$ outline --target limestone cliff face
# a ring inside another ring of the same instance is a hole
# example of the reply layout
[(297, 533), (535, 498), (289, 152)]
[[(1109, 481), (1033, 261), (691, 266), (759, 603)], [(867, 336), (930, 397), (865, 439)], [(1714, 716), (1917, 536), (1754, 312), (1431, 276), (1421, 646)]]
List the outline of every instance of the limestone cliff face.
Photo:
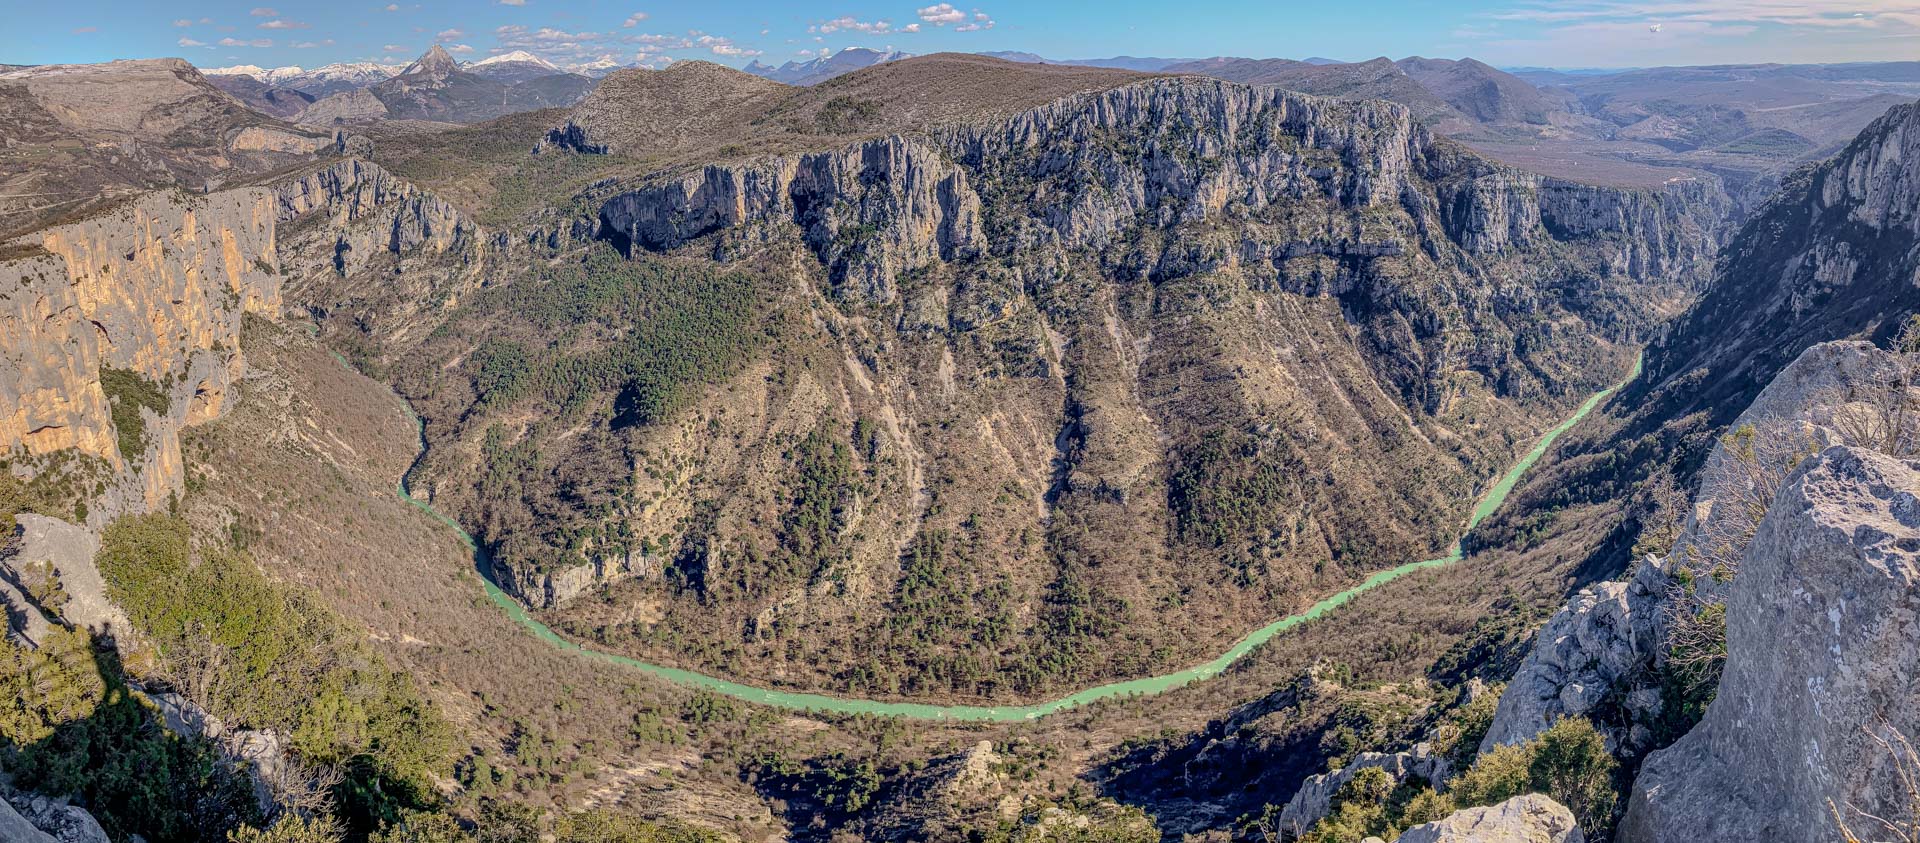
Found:
[(1650, 755), (1636, 782), (1619, 838), (1624, 841), (1773, 840), (1841, 839), (1838, 820), (1868, 839), (1884, 831), (1875, 818), (1909, 825), (1920, 820), (1901, 776), (1912, 776), (1911, 735), (1920, 734), (1920, 705), (1915, 668), (1920, 656), (1920, 463), (1838, 445), (1807, 461), (1773, 500), (1727, 596), (1727, 659), (1719, 692), (1701, 723), (1671, 747)]
[[(13, 243), (21, 257), (0, 264), (0, 427), (0, 453), (37, 457), (69, 448), (106, 462), (118, 471), (94, 517), (159, 506), (184, 482), (177, 434), (181, 427), (214, 418), (224, 410), (230, 386), (243, 370), (237, 336), (244, 313), (277, 316), (280, 298), (271, 195), (259, 189), (242, 189), (197, 198), (175, 193), (148, 194), (118, 209), (77, 222), (38, 231)], [(101, 377), (102, 367), (129, 370), (154, 383), (166, 397), (164, 413), (144, 408), (147, 447), (143, 453), (121, 453)]]
[(296, 298), (311, 307), (339, 298), (362, 298), (381, 302), (377, 312), (357, 315), (378, 322), (378, 332), (402, 341), (435, 324), (466, 295), (486, 283), (487, 278), (592, 236), (593, 222), (552, 216), (547, 222), (512, 231), (484, 227), (456, 206), (356, 154), (358, 136), (340, 135), (335, 143), (348, 156), (270, 185), (289, 286), (302, 294)]
[(1619, 722), (1598, 722), (1617, 754), (1633, 756), (1652, 748), (1651, 725), (1663, 715), (1659, 671), (1666, 663), (1668, 617), (1682, 579), (1691, 583), (1697, 599), (1723, 603), (1728, 586), (1714, 572), (1747, 552), (1745, 533), (1736, 522), (1749, 518), (1755, 474), (1744, 452), (1772, 465), (1799, 458), (1814, 449), (1841, 442), (1845, 418), (1869, 412), (1863, 402), (1890, 384), (1901, 383), (1910, 361), (1862, 342), (1833, 342), (1811, 347), (1776, 377), (1730, 427), (1754, 429), (1754, 448), (1722, 442), (1709, 454), (1686, 526), (1666, 556), (1641, 559), (1632, 576), (1624, 581), (1599, 583), (1578, 593), (1544, 625), (1503, 696), (1480, 749), (1526, 742), (1563, 716), (1596, 717), (1610, 701), (1626, 716)]
[(358, 158), (345, 158), (299, 177), (278, 183), (272, 188), (276, 218), (289, 221), (320, 211), (327, 233), (335, 235), (333, 255), (337, 272), (356, 272), (377, 254), (423, 252), (440, 255), (478, 249), (484, 235), (480, 228), (449, 203), (398, 178), (382, 168)]
[(894, 300), (896, 276), (938, 260), (960, 260), (984, 252), (979, 195), (969, 186), (965, 172), (926, 143), (895, 136), (833, 152), (775, 159), (737, 167), (709, 166), (698, 172), (615, 197), (603, 206), (600, 217), (607, 233), (628, 245), (654, 250), (674, 248), (708, 233), (755, 223), (789, 220), (801, 228), (805, 242), (828, 269), (833, 283), (853, 298), (884, 303)]
[(667, 250), (710, 232), (778, 219), (792, 219), (838, 279), (852, 269), (871, 300), (889, 300), (891, 276), (929, 264), (1048, 247), (1101, 248), (1140, 228), (1213, 223), (1302, 200), (1323, 200), (1345, 211), (1402, 208), (1420, 224), (1412, 231), (1300, 229), (1280, 243), (1257, 237), (1227, 248), (1244, 262), (1274, 262), (1311, 253), (1366, 257), (1392, 256), (1409, 249), (1493, 256), (1563, 242), (1591, 246), (1588, 269), (1643, 278), (1700, 277), (1712, 259), (1729, 201), (1712, 181), (1676, 183), (1663, 190), (1632, 190), (1577, 184), (1501, 167), (1429, 132), (1397, 105), (1384, 102), (1350, 103), (1211, 80), (1185, 78), (1152, 81), (1063, 99), (996, 124), (947, 127), (924, 138), (886, 137), (834, 152), (707, 168), (612, 197), (602, 208), (603, 231), (628, 245)]

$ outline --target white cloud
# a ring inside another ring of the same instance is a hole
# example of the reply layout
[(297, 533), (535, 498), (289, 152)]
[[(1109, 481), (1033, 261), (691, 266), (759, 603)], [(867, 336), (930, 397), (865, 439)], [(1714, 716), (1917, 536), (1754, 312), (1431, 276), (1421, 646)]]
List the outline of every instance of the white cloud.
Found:
[(920, 20), (940, 26), (950, 23), (958, 23), (966, 20), (966, 14), (948, 3), (944, 3), (919, 8), (916, 13)]
[(523, 6), (526, 4), (526, 0), (496, 0), (500, 5), (515, 6)]
[(884, 34), (892, 31), (890, 21), (883, 19), (872, 21), (862, 21), (850, 16), (842, 16), (833, 20), (818, 22), (808, 28), (809, 32), (827, 34), (839, 31), (847, 31), (871, 34)]
[(384, 11), (391, 12), (397, 12), (401, 10), (398, 4), (389, 4), (384, 7)]
[(274, 42), (270, 39), (254, 39), (248, 40), (229, 38), (221, 38), (218, 44), (225, 47), (246, 47), (265, 48), (273, 46)]
[(261, 17), (276, 17), (280, 14), (276, 9), (268, 7), (255, 7), (250, 12), (250, 16)]
[(319, 42), (309, 41), (294, 42), (290, 46), (297, 49), (307, 49), (325, 46), (334, 46), (334, 39), (325, 39)]
[(194, 39), (182, 37), (178, 40), (177, 44), (181, 47), (202, 47), (207, 46), (205, 43)]
[(469, 45), (463, 44), (453, 44), (445, 48), (448, 52), (456, 54), (464, 54), (473, 52), (474, 48)]
[(403, 45), (388, 44), (382, 46), (382, 50), (389, 54), (403, 54), (407, 52), (408, 48)]
[(642, 21), (648, 19), (649, 14), (645, 12), (636, 12), (626, 18), (622, 25), (624, 28), (632, 28)]
[(692, 41), (695, 46), (707, 48), (712, 54), (733, 57), (755, 57), (763, 55), (763, 51), (756, 49), (741, 47), (728, 38), (702, 34)]
[(310, 25), (306, 23), (281, 19), (276, 19), (259, 24), (259, 28), (277, 30), (282, 30), (308, 28)]
[(901, 32), (910, 33), (916, 33), (921, 31), (921, 24), (917, 22), (905, 26), (900, 29)]
[(955, 28), (955, 32), (967, 32), (991, 29), (996, 24), (987, 14), (976, 12), (972, 21)]
[(457, 28), (452, 28), (441, 31), (436, 34), (436, 40), (444, 42), (455, 41), (465, 36), (466, 33)]
[(193, 22), (189, 19), (178, 19), (173, 22), (173, 26), (178, 27), (189, 27), (193, 25)]

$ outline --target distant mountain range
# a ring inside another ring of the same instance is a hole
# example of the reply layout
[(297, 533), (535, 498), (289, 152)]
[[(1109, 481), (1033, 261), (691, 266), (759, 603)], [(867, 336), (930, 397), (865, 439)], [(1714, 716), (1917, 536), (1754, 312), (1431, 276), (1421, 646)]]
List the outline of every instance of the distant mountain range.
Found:
[(297, 67), (261, 68), (252, 64), (203, 70), (210, 83), (263, 113), (301, 123), (323, 125), (386, 119), (413, 119), (465, 123), (541, 108), (571, 105), (592, 89), (597, 79), (622, 66), (609, 56), (569, 69), (525, 51), (514, 51), (467, 63), (459, 63), (443, 48), (437, 45), (405, 67), (367, 63), (333, 64), (310, 70)]
[(846, 48), (837, 53), (803, 62), (789, 61), (777, 67), (754, 61), (742, 68), (745, 72), (788, 85), (811, 85), (852, 71), (908, 57), (912, 54), (899, 51), (879, 51), (863, 48)]

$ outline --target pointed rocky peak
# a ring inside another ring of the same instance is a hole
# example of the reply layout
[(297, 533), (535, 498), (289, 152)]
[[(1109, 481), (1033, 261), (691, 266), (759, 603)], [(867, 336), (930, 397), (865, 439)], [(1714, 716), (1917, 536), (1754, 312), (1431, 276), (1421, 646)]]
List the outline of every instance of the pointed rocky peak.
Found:
[(449, 53), (442, 46), (434, 45), (428, 51), (402, 71), (402, 75), (426, 74), (431, 75), (446, 75), (458, 71), (458, 65)]

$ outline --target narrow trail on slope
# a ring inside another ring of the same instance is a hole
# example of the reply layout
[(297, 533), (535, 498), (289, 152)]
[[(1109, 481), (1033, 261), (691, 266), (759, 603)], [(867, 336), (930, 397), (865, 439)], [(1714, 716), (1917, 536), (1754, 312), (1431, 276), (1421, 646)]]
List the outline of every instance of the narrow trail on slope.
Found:
[[(1419, 570), (1441, 567), (1462, 560), (1460, 540), (1456, 539), (1446, 555), (1378, 571), (1359, 584), (1324, 599), (1300, 613), (1281, 618), (1244, 636), (1218, 658), (1177, 672), (1095, 686), (1052, 701), (1011, 706), (947, 705), (871, 700), (759, 688), (692, 671), (649, 663), (630, 657), (586, 647), (566, 639), (529, 614), (525, 606), (501, 590), (486, 573), (492, 568), (485, 551), (458, 523), (409, 494), (406, 479), (427, 455), (423, 421), (405, 400), (396, 396), (420, 432), (421, 450), (395, 489), (401, 498), (454, 530), (471, 550), (487, 596), (511, 618), (536, 637), (560, 649), (645, 672), (675, 684), (711, 691), (752, 703), (793, 710), (906, 717), (930, 720), (1012, 722), (1034, 719), (1106, 698), (1156, 694), (1219, 675), (1234, 663), (1280, 633), (1320, 617), (1365, 592)], [(1521, 478), (1559, 438), (1617, 390), (1640, 375), (1643, 357), (1638, 356), (1625, 379), (1589, 397), (1571, 416), (1547, 431), (1479, 500), (1462, 531), (1463, 537), (1502, 504)], [(335, 353), (335, 358), (351, 369), (345, 358)]]

